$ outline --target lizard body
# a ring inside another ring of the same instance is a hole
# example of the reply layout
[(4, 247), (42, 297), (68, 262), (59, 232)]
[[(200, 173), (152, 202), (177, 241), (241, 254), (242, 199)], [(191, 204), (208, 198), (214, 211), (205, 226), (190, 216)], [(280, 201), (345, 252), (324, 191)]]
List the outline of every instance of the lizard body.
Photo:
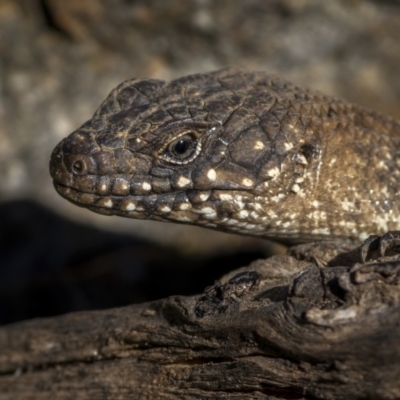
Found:
[(399, 204), (400, 168), (400, 122), (361, 107), (299, 87), (288, 82), (261, 72), (246, 72), (233, 69), (225, 69), (214, 72), (187, 76), (170, 82), (134, 79), (125, 82), (115, 88), (90, 120), (62, 141), (53, 151), (50, 168), (56, 190), (69, 201), (101, 214), (193, 224), (229, 232), (300, 242), (329, 238), (344, 238), (362, 240), (369, 236), (400, 228)]

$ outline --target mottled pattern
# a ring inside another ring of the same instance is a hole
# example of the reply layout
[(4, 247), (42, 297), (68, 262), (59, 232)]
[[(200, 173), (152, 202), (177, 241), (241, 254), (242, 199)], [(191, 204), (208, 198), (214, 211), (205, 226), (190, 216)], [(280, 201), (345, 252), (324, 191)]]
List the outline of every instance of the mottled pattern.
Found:
[(361, 240), (371, 234), (400, 228), (399, 213), (399, 196), (400, 161), (399, 157), (400, 123), (382, 115), (342, 101), (298, 87), (288, 82), (261, 72), (247, 72), (230, 69), (188, 76), (170, 82), (134, 79), (123, 83), (113, 90), (91, 119), (61, 142), (52, 153), (50, 168), (56, 189), (64, 197), (76, 204), (102, 214), (188, 223), (230, 232), (290, 240), (299, 242), (332, 237)]

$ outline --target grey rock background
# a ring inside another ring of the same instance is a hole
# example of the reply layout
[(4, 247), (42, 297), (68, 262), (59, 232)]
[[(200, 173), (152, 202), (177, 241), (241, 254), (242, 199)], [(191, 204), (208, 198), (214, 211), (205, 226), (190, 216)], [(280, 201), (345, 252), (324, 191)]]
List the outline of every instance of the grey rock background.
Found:
[[(265, 241), (214, 232), (187, 226), (104, 217), (76, 207), (59, 197), (53, 189), (48, 170), (48, 162), (52, 149), (64, 137), (88, 119), (114, 86), (126, 79), (145, 76), (164, 79), (231, 66), (271, 72), (300, 84), (332, 94), (400, 118), (400, 0), (217, 0), (0, 0), (0, 207), (22, 199), (34, 201), (73, 221), (138, 237), (182, 253), (203, 254), (225, 254), (244, 248), (260, 251), (266, 247)], [(50, 224), (46, 232), (39, 230), (39, 234), (55, 235), (55, 227)], [(3, 245), (10, 236), (7, 230), (0, 234)], [(32, 226), (38, 229), (37, 219), (32, 218)], [(6, 211), (0, 223), (4, 228)], [(14, 282), (20, 282), (20, 275), (15, 275)], [(48, 252), (46, 242), (43, 246), (43, 253)], [(28, 220), (21, 217), (21, 226)], [(16, 229), (15, 236), (20, 237), (21, 233)]]

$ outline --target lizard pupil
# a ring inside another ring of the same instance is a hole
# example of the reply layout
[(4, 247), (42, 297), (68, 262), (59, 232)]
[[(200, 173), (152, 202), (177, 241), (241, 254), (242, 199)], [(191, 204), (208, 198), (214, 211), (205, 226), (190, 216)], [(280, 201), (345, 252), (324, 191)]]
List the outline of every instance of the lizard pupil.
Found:
[(180, 155), (184, 154), (187, 150), (189, 146), (189, 145), (188, 141), (184, 139), (181, 139), (175, 144), (174, 149), (175, 153), (179, 154)]
[(168, 150), (170, 157), (180, 162), (188, 159), (195, 152), (197, 140), (190, 134), (188, 134), (179, 138), (178, 138), (169, 145)]

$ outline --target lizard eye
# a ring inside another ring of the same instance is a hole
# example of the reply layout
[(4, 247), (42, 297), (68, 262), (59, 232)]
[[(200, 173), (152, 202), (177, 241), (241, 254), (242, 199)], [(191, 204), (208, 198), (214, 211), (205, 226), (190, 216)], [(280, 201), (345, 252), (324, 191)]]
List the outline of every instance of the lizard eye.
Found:
[(200, 140), (193, 133), (188, 133), (184, 135), (176, 138), (167, 145), (162, 156), (166, 161), (176, 164), (186, 164), (194, 160), (200, 152), (201, 148)]

